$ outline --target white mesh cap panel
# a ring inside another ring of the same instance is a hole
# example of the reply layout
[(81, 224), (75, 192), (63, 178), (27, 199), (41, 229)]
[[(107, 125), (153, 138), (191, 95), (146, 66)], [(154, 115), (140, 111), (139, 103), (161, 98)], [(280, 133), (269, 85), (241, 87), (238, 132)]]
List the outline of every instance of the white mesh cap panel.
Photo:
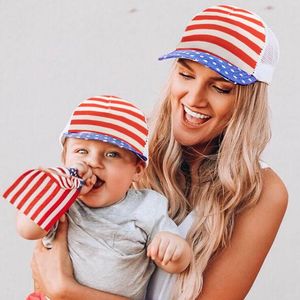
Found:
[(255, 78), (259, 81), (265, 82), (269, 84), (272, 80), (274, 70), (279, 58), (279, 44), (277, 39), (275, 35), (272, 31), (271, 29), (266, 26), (265, 27), (266, 39), (266, 43), (259, 61), (258, 61), (257, 65), (253, 74)]

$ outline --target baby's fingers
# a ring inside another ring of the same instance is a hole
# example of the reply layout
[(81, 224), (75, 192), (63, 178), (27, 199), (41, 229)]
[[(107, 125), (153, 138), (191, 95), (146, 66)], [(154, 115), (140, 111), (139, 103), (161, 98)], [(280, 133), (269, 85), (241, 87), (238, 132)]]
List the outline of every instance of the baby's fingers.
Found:
[(155, 260), (156, 259), (158, 255), (158, 251), (160, 243), (160, 238), (156, 237), (154, 237), (154, 238), (150, 244), (149, 245), (147, 249), (147, 255), (149, 258), (150, 256), (152, 260)]
[(166, 249), (162, 258), (162, 265), (167, 265), (170, 261), (171, 260), (173, 259), (174, 254), (176, 251), (176, 247), (173, 243), (169, 243)]
[(93, 174), (92, 173), (91, 177), (90, 177), (85, 180), (85, 185), (89, 187), (94, 185), (96, 183), (97, 179), (97, 177)]

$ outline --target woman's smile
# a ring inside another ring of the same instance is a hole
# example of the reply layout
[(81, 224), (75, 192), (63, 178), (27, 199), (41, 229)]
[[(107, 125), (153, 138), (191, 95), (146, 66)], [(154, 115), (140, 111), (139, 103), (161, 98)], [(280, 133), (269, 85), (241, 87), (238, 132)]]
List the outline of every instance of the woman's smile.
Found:
[(187, 106), (183, 104), (184, 115), (184, 119), (187, 124), (188, 122), (188, 125), (196, 126), (196, 127), (201, 125), (207, 122), (211, 117), (208, 115), (198, 112), (194, 111)]

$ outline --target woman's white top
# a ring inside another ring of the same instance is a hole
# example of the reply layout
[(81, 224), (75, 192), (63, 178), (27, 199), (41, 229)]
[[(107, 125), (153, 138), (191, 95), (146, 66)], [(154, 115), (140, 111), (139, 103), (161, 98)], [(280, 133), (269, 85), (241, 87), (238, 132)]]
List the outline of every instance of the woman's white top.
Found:
[[(160, 268), (156, 268), (155, 272), (151, 278), (147, 291), (146, 300), (166, 300), (170, 299), (171, 291), (174, 284), (176, 280), (177, 276), (176, 274), (171, 274), (164, 271)], [(195, 213), (192, 211), (183, 221), (178, 227), (179, 233), (181, 237), (186, 238), (188, 232), (191, 227), (193, 222), (195, 218)]]
[[(152, 275), (147, 291), (146, 300), (167, 300), (171, 298), (172, 287), (174, 286), (177, 276), (176, 274), (171, 274), (164, 271), (160, 268), (156, 268), (156, 272)], [(186, 238), (188, 232), (192, 225), (195, 218), (195, 213), (192, 211), (183, 221), (178, 227), (181, 237)], [(261, 168), (268, 168), (270, 166), (263, 162), (260, 162)]]

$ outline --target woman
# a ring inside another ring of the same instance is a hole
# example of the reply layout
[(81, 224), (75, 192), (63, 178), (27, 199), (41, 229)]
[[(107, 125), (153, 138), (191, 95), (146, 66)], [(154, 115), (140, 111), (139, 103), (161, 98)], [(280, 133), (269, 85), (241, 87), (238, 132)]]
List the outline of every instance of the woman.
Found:
[[(277, 233), (286, 209), (288, 196), (284, 185), (277, 175), (260, 161), (261, 154), (270, 138), (268, 118), (267, 91), (278, 56), (278, 46), (275, 36), (259, 17), (248, 11), (236, 7), (222, 5), (205, 9), (193, 18), (176, 50), (160, 58), (176, 58), (165, 97), (153, 125), (153, 134), (149, 145), (150, 153), (150, 162), (145, 178), (139, 187), (149, 187), (162, 193), (170, 200), (169, 212), (192, 247), (194, 254), (194, 261), (188, 270), (176, 277), (157, 271), (148, 288), (148, 299), (244, 299), (253, 283)], [(67, 255), (65, 238), (66, 222), (63, 222), (53, 249), (47, 252), (39, 243), (34, 253), (32, 265), (34, 278), (43, 291), (53, 299), (122, 299), (117, 296), (103, 293), (79, 285), (73, 277), (71, 262)], [(58, 272), (56, 283), (51, 279)]]

